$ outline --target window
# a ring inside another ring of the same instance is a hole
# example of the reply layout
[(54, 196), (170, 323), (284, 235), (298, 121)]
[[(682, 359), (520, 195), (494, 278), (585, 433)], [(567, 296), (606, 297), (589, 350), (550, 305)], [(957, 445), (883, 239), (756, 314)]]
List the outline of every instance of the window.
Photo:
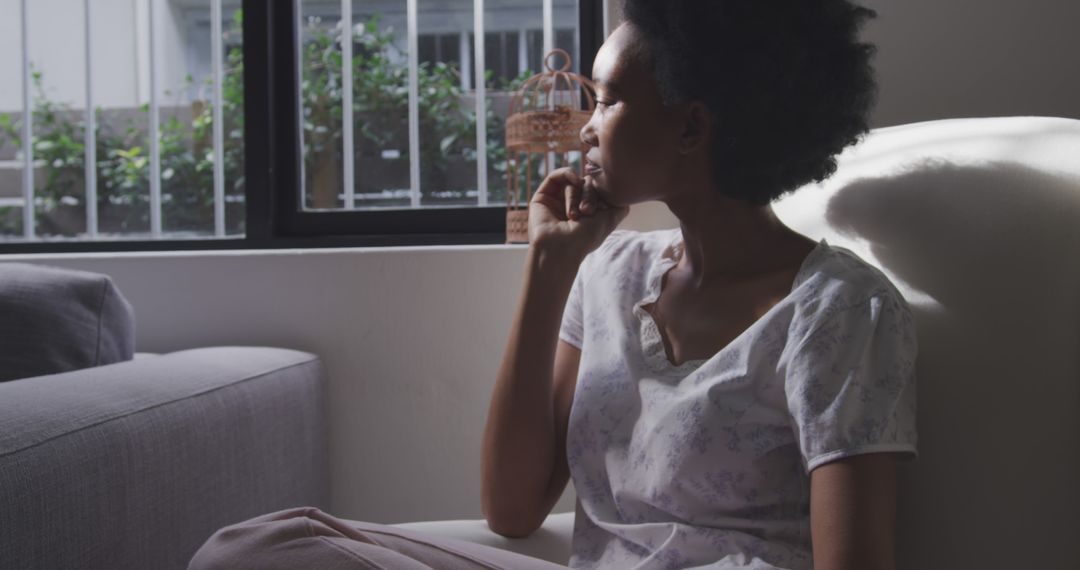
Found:
[(0, 93), (0, 243), (22, 242), (58, 244), (91, 241), (233, 238), (243, 237), (245, 220), (243, 101), (242, 13), (239, 0), (133, 1), (70, 0), (48, 4), (26, 0), (6, 0), (0, 6), (12, 34), (1, 34), (0, 70), (10, 88)]
[[(0, 252), (501, 242), (505, 201), (503, 125), (511, 91), (538, 68), (545, 46), (592, 54), (601, 36), (601, 3), (584, 0), (247, 0), (68, 0), (72, 8), (60, 15), (28, 0), (0, 0), (11, 34), (0, 34), (0, 71), (8, 77), (28, 77), (27, 89), (0, 94)], [(82, 59), (54, 46), (77, 37)], [(591, 68), (591, 61), (575, 61), (575, 68)]]

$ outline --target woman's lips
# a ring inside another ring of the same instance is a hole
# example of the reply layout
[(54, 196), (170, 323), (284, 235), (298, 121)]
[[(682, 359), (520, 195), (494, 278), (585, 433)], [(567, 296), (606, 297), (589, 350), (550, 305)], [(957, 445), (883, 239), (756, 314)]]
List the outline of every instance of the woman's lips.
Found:
[(598, 174), (602, 172), (602, 168), (597, 164), (590, 161), (586, 161), (585, 167), (585, 171), (586, 175), (594, 175)]

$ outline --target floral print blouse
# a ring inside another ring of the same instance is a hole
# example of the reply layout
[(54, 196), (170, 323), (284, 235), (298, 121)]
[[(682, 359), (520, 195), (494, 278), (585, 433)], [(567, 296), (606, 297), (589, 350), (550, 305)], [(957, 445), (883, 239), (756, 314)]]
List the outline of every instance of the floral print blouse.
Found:
[(581, 265), (565, 310), (559, 338), (582, 350), (567, 439), (567, 456), (577, 499), (571, 568), (629, 569), (808, 569), (812, 567), (809, 515), (809, 472), (820, 465), (851, 455), (880, 452), (916, 453), (914, 363), (917, 349), (913, 317), (902, 296), (881, 272), (845, 249), (820, 241), (800, 266), (791, 293), (713, 357), (673, 366), (667, 358), (660, 333), (646, 307), (658, 298), (663, 276), (683, 254), (681, 229), (643, 233), (617, 230)]

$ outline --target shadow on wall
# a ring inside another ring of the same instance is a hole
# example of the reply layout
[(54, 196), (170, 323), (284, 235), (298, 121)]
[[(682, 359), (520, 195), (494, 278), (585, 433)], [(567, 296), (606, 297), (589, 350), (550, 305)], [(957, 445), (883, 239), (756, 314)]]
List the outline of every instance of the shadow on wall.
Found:
[(932, 296), (939, 305), (914, 306), (919, 330), (918, 397), (919, 461), (901, 471), (899, 568), (908, 569), (978, 568), (982, 569), (1067, 568), (1080, 558), (1080, 416), (1080, 177), (1059, 175), (1005, 162), (966, 166), (945, 162), (928, 162), (894, 177), (856, 180), (834, 194), (827, 207), (827, 221), (840, 232), (867, 241), (881, 264), (912, 288)]

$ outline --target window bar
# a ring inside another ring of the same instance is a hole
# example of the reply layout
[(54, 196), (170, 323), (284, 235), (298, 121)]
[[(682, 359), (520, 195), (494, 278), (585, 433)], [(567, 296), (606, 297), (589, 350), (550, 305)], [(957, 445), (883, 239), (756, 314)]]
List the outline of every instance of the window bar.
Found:
[(85, 26), (84, 30), (85, 46), (85, 93), (86, 105), (84, 123), (84, 142), (86, 221), (86, 230), (89, 238), (96, 239), (98, 234), (96, 140), (96, 121), (92, 85), (92, 45), (90, 0), (84, 0), (84, 6)]
[[(543, 0), (542, 6), (543, 32), (543, 52), (541, 55), (540, 72), (544, 72), (545, 58), (554, 49), (553, 16), (553, 0)], [(549, 152), (546, 157), (544, 170), (545, 176), (553, 170), (555, 165), (555, 153)], [(553, 102), (556, 98), (553, 90), (550, 94), (552, 101), (547, 102), (549, 106), (553, 106)], [(552, 88), (557, 89), (559, 85), (555, 84)]]
[(541, 57), (541, 65), (543, 65), (543, 57), (550, 52), (554, 47), (553, 20), (553, 0), (543, 0), (542, 8), (543, 28), (543, 53)]
[(215, 235), (219, 237), (225, 237), (224, 157), (223, 81), (224, 77), (223, 64), (224, 66), (222, 19), (222, 0), (211, 0), (211, 24), (212, 32), (211, 45), (213, 82), (214, 86), (213, 95), (213, 141), (214, 163), (213, 179)]
[(520, 28), (518, 31), (518, 67), (519, 73), (529, 68), (529, 62), (528, 57), (529, 53), (528, 44), (528, 30), (524, 28)]
[(418, 64), (418, 23), (417, 6), (418, 0), (407, 0), (408, 81), (408, 96), (409, 142), (411, 201), (411, 206), (415, 208), (420, 206), (419, 121)]
[(602, 24), (603, 28), (604, 40), (610, 34), (609, 9), (609, 0), (602, 0)]
[(148, 30), (149, 58), (150, 100), (150, 203), (151, 237), (160, 238), (162, 234), (161, 170), (160, 157), (160, 142), (158, 76), (156, 49), (155, 17), (154, 6), (157, 0), (148, 0), (149, 25)]
[(352, 0), (341, 0), (341, 25), (342, 31), (341, 38), (342, 60), (342, 133), (343, 143), (342, 147), (344, 172), (343, 174), (345, 209), (350, 210), (355, 208), (354, 164), (353, 111), (353, 74), (352, 55), (353, 34), (352, 11)]
[(485, 51), (484, 0), (474, 0), (474, 10), (475, 66), (476, 80), (475, 98), (477, 162), (478, 206), (487, 206), (488, 200), (486, 112), (486, 87), (484, 79), (485, 64)]
[(23, 216), (23, 223), (24, 237), (29, 240), (35, 238), (34, 170), (34, 163), (32, 139), (32, 131), (33, 111), (31, 99), (31, 77), (28, 42), (28, 0), (21, 0), (21, 26), (23, 89), (22, 147), (24, 162), (23, 179), (23, 197), (24, 201)]
[(472, 90), (471, 76), (472, 74), (472, 58), (470, 52), (469, 34), (468, 31), (461, 31), (459, 34), (459, 52), (461, 55), (461, 84), (463, 91), (467, 92)]
[(293, 7), (296, 26), (295, 32), (296, 36), (296, 75), (297, 127), (297, 151), (300, 157), (299, 164), (299, 178), (300, 190), (297, 194), (299, 202), (296, 207), (303, 211), (305, 201), (304, 197), (306, 180), (306, 159), (304, 141), (304, 111), (303, 84), (304, 62), (303, 52), (304, 48), (302, 0), (294, 0)]

